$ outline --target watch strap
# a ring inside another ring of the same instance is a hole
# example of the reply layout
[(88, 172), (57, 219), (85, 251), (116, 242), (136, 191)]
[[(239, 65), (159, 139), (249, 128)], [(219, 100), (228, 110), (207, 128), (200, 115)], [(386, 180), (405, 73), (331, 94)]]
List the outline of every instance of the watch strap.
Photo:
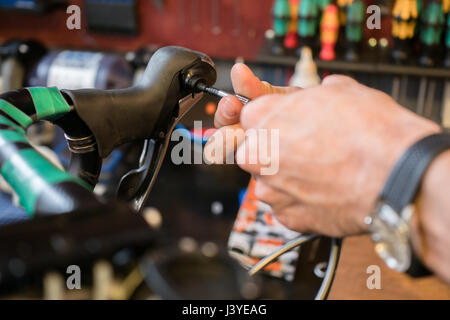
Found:
[(418, 141), (405, 152), (395, 166), (390, 175), (380, 196), (381, 199), (387, 203), (399, 214), (404, 208), (414, 201), (422, 180), (423, 176), (431, 162), (442, 152), (450, 148), (450, 134), (444, 133), (439, 133), (428, 136)]
[[(432, 273), (422, 262), (420, 258), (419, 258), (414, 250), (411, 250), (411, 262), (409, 268), (404, 272), (406, 273), (410, 276), (414, 278), (421, 277), (423, 277), (431, 275)], [(412, 242), (410, 245), (412, 249)]]
[[(422, 178), (432, 161), (442, 152), (450, 148), (450, 134), (446, 133), (440, 133), (428, 136), (418, 141), (407, 150), (396, 164), (390, 175), (380, 196), (381, 199), (392, 207), (396, 213), (401, 214), (404, 208), (414, 201), (421, 184)], [(431, 273), (423, 264), (415, 252), (411, 249), (411, 263), (409, 269), (405, 272), (413, 277), (418, 277), (430, 275)]]

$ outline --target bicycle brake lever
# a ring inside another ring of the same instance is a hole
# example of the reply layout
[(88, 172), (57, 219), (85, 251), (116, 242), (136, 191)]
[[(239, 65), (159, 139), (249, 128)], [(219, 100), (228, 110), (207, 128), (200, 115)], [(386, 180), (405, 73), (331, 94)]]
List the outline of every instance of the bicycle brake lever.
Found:
[(175, 125), (181, 118), (202, 96), (195, 88), (197, 81), (209, 86), (213, 85), (217, 76), (214, 63), (209, 57), (202, 53), (179, 47), (163, 47), (155, 52), (150, 60), (144, 73), (138, 84), (131, 88), (116, 90), (83, 89), (79, 90), (63, 90), (63, 94), (67, 95), (74, 107), (76, 113), (92, 132), (98, 147), (99, 156), (105, 158), (115, 148), (125, 143), (136, 141), (147, 141), (141, 157), (139, 168), (132, 170), (121, 179), (117, 193), (118, 197), (131, 202), (136, 209), (140, 209), (146, 199), (158, 172), (165, 154), (170, 137)]
[(155, 182), (162, 164), (163, 163), (171, 135), (175, 126), (182, 117), (203, 97), (203, 93), (196, 93), (185, 97), (179, 101), (179, 116), (173, 119), (165, 131), (160, 131), (160, 136), (156, 139), (149, 139), (145, 140), (139, 163), (139, 168), (130, 171), (121, 178), (117, 192), (118, 197), (131, 203), (135, 210), (139, 211), (146, 200)]

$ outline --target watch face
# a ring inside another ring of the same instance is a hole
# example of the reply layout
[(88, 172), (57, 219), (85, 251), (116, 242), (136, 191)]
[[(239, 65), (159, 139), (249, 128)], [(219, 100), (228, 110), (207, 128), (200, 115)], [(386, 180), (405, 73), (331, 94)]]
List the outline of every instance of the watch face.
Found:
[(373, 241), (375, 242), (375, 250), (390, 268), (404, 273), (409, 267), (411, 262), (411, 249), (409, 241), (409, 230), (408, 223), (386, 203), (379, 202), (372, 217), (372, 222), (370, 226)]

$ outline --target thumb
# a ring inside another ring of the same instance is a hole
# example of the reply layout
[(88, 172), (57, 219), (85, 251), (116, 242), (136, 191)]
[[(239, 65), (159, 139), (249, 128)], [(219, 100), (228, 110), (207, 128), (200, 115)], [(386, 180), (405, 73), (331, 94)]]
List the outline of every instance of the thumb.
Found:
[(249, 67), (242, 63), (238, 63), (233, 66), (231, 73), (231, 78), (234, 91), (238, 94), (253, 99), (257, 98), (264, 95), (271, 94), (286, 94), (300, 90), (300, 88), (296, 87), (283, 87), (273, 86), (267, 82), (263, 81), (256, 77)]

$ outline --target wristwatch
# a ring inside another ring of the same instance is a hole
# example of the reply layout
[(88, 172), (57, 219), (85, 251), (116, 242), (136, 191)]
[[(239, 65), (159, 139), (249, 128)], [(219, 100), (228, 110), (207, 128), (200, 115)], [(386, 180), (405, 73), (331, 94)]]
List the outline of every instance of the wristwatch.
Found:
[(423, 177), (430, 163), (441, 153), (450, 148), (450, 134), (440, 133), (428, 136), (415, 143), (405, 152), (395, 165), (380, 195), (377, 200), (371, 216), (366, 218), (372, 238), (375, 244), (375, 250), (391, 269), (407, 273), (412, 276), (423, 276), (431, 273), (423, 265), (416, 255), (411, 244), (409, 222), (415, 210), (414, 202), (416, 197)]

